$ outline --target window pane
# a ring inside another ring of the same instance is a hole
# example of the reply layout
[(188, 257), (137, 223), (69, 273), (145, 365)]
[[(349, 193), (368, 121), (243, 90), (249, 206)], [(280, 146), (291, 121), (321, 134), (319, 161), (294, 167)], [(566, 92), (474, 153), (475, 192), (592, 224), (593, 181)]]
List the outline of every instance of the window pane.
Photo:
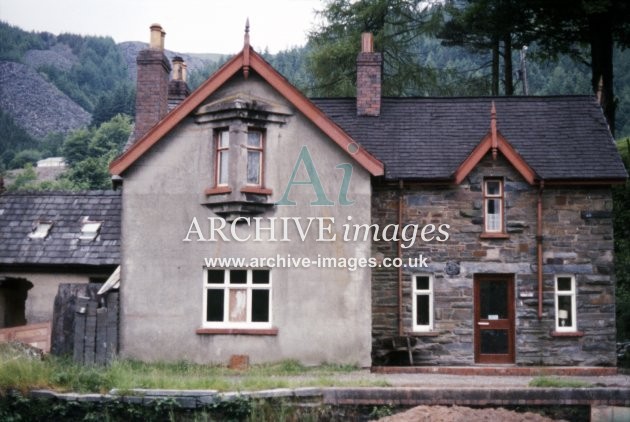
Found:
[(233, 284), (245, 284), (247, 279), (247, 270), (231, 270), (230, 273), (230, 283)]
[(262, 146), (262, 134), (261, 132), (253, 131), (249, 131), (248, 134), (247, 145), (251, 147), (261, 148)]
[(480, 319), (508, 319), (508, 286), (506, 282), (502, 281), (488, 281), (480, 281), (479, 291), (480, 297)]
[(247, 154), (247, 184), (260, 184), (260, 165), (261, 151), (253, 151), (249, 150)]
[(571, 284), (572, 279), (569, 277), (559, 277), (557, 280), (557, 290), (560, 291), (571, 291)]
[(227, 184), (228, 182), (229, 166), (228, 155), (228, 150), (218, 151), (218, 173), (219, 177), (218, 184)]
[(219, 146), (219, 148), (228, 148), (229, 146), (229, 131), (225, 130), (220, 133)]
[(417, 276), (416, 279), (416, 289), (419, 290), (429, 290), (429, 277), (423, 276)]
[(498, 199), (487, 199), (486, 202), (486, 231), (500, 231), (501, 227), (500, 200)]
[(254, 289), (252, 292), (252, 322), (269, 322), (269, 290), (261, 290)]
[(208, 270), (208, 283), (211, 284), (223, 284), (224, 282), (224, 270)]
[(509, 353), (508, 336), (508, 330), (481, 330), (480, 333), (481, 339), (480, 350), (482, 354), (505, 354)]
[(229, 289), (229, 320), (232, 322), (245, 322), (247, 319), (247, 291), (244, 289)]
[(429, 313), (430, 309), (429, 308), (429, 299), (430, 299), (429, 295), (417, 295), (416, 318), (416, 325), (429, 325), (430, 320)]
[(223, 321), (224, 311), (224, 291), (222, 290), (209, 289), (207, 292), (207, 298), (206, 321)]
[(491, 196), (496, 196), (500, 195), (500, 181), (496, 180), (498, 181), (487, 181), (486, 184), (486, 195)]
[(558, 296), (558, 323), (557, 321), (559, 327), (569, 327), (573, 326), (572, 304), (572, 300), (573, 296)]
[(269, 282), (269, 271), (267, 270), (253, 270), (252, 273), (252, 280), (253, 284), (268, 284)]

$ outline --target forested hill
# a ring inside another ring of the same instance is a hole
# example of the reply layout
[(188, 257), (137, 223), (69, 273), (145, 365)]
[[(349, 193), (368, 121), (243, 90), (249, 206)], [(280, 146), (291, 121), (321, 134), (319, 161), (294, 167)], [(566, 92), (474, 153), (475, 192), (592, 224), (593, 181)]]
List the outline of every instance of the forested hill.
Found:
[[(46, 32), (27, 32), (0, 21), (0, 170), (21, 167), (28, 161), (59, 154), (64, 137), (75, 129), (88, 126), (94, 129), (120, 112), (133, 117), (134, 99), (135, 57), (146, 44), (132, 41), (116, 44), (111, 37), (80, 36), (73, 34), (54, 35)], [(416, 50), (426, 69), (431, 69), (420, 91), (403, 93), (407, 95), (459, 96), (488, 94), (487, 57), (478, 54), (474, 55), (460, 47), (446, 47), (438, 40), (428, 36), (419, 40)], [(557, 61), (544, 63), (528, 62), (529, 93), (535, 95), (576, 94), (590, 94), (590, 71), (588, 65), (577, 63), (562, 55)], [(321, 92), (308, 65), (311, 51), (308, 45), (271, 55), (263, 50), (262, 55), (295, 85), (308, 95)], [(615, 89), (618, 99), (616, 130), (617, 139), (630, 134), (630, 51), (616, 52), (615, 74)], [(228, 58), (215, 54), (194, 55), (167, 51), (167, 56), (181, 55), (187, 63), (189, 71), (189, 83), (194, 89)], [(514, 66), (518, 69), (518, 51), (514, 58)], [(521, 94), (521, 87), (516, 86), (516, 93)]]

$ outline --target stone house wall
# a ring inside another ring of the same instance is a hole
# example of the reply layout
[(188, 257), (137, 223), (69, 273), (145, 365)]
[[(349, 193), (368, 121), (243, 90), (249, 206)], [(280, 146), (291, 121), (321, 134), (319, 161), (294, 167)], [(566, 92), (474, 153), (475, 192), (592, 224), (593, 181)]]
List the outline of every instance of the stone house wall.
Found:
[[(399, 194), (403, 196), (402, 224), (449, 224), (449, 238), (446, 242), (416, 240), (413, 246), (402, 250), (403, 261), (421, 254), (427, 258), (428, 268), (402, 268), (403, 337), (410, 337), (415, 365), (474, 365), (474, 329), (473, 279), (475, 274), (511, 274), (515, 280), (515, 364), (520, 365), (616, 365), (613, 257), (612, 199), (609, 187), (589, 186), (564, 187), (547, 184), (543, 194), (543, 231), (544, 285), (543, 318), (538, 320), (536, 229), (538, 187), (529, 185), (509, 163), (501, 157), (494, 161), (488, 154), (460, 185), (447, 184), (433, 185), (406, 183), (401, 191), (397, 184), (382, 184), (374, 187), (372, 202), (373, 223), (381, 226), (398, 223)], [(392, 340), (401, 336), (398, 330), (398, 269), (380, 267), (372, 271), (372, 347), (373, 365), (408, 364), (407, 351), (394, 352)], [(505, 219), (508, 239), (482, 239), (482, 185), (484, 177), (503, 177), (505, 189)], [(554, 336), (554, 275), (575, 275), (577, 290), (577, 329), (584, 335), (567, 337)], [(412, 333), (412, 274), (431, 273), (434, 278), (434, 330), (429, 333)], [(397, 256), (397, 242), (376, 241), (372, 246), (373, 255), (380, 258)]]

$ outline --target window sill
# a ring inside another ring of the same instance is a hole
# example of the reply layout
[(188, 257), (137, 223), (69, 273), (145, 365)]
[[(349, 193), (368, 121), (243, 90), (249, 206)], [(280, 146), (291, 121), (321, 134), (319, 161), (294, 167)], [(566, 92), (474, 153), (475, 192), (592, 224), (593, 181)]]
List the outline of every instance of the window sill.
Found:
[(551, 331), (550, 334), (553, 337), (582, 337), (584, 336), (584, 332), (580, 331), (574, 331), (568, 332), (560, 331), (562, 332), (555, 331)]
[(247, 186), (240, 189), (241, 194), (242, 193), (248, 193), (266, 195), (272, 195), (273, 191), (270, 189), (268, 189), (256, 186)]
[(231, 188), (227, 186), (216, 186), (218, 187), (208, 188), (204, 191), (205, 196), (206, 195), (210, 195), (227, 194), (232, 192)]
[(196, 330), (196, 334), (201, 335), (247, 335), (270, 336), (277, 336), (278, 332), (278, 328), (262, 329), (240, 329), (218, 328), (200, 328)]
[(480, 234), (480, 238), (485, 239), (507, 239), (511, 236), (505, 233), (491, 233), (485, 232)]
[(405, 335), (411, 337), (436, 337), (440, 335), (440, 333), (436, 331), (415, 331), (411, 332), (406, 332)]

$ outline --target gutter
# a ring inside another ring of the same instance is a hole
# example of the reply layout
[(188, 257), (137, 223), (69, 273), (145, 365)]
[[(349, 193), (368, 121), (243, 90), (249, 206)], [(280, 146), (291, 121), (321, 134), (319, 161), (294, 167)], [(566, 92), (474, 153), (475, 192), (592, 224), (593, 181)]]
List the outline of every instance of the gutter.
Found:
[[(399, 336), (404, 336), (403, 317), (403, 290), (402, 281), (403, 275), (401, 266), (399, 266), (397, 270), (398, 282), (398, 330)], [(398, 204), (398, 228), (402, 227), (403, 213), (404, 202), (403, 197), (404, 181), (399, 179)], [(401, 236), (398, 236), (397, 247), (397, 257), (402, 260), (402, 241)]]

